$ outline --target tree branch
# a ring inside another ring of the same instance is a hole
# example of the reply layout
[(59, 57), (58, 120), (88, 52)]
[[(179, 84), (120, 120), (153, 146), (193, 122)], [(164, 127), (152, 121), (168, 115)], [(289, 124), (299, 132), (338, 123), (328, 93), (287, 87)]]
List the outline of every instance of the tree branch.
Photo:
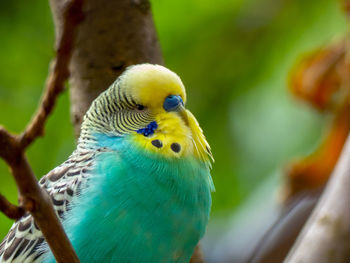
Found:
[(198, 243), (190, 260), (190, 263), (204, 263), (205, 261), (204, 262), (204, 258), (201, 248), (200, 243)]
[(23, 216), (25, 212), (25, 209), (21, 206), (17, 206), (10, 203), (4, 196), (0, 194), (0, 211), (8, 217), (8, 218), (17, 220)]
[(350, 196), (349, 192), (350, 186), (350, 138), (349, 136), (339, 161), (329, 182), (319, 202), (297, 240), (285, 262), (291, 263), (302, 262), (314, 263), (331, 262), (335, 263), (348, 262), (350, 255), (350, 210), (347, 208), (350, 203)]
[(12, 174), (16, 182), (20, 195), (20, 203), (33, 217), (36, 223), (42, 232), (54, 255), (58, 263), (59, 262), (79, 262), (79, 261), (61, 224), (52, 205), (51, 200), (46, 192), (41, 189), (20, 145), (20, 140), (6, 131), (5, 129), (1, 128), (0, 131), (0, 155), (7, 163), (10, 166)]
[(69, 75), (68, 65), (72, 54), (74, 38), (77, 25), (82, 21), (82, 8), (83, 0), (72, 0), (70, 1), (65, 1), (63, 27), (63, 32), (57, 43), (57, 57), (53, 60), (46, 87), (39, 108), (24, 132), (19, 136), (12, 135), (2, 127), (0, 127), (0, 157), (4, 159), (10, 167), (20, 193), (20, 202), (21, 206), (17, 207), (11, 204), (2, 196), (0, 196), (0, 207), (3, 212), (11, 218), (17, 218), (24, 213), (24, 209), (30, 212), (39, 228), (43, 234), (55, 257), (58, 262), (80, 262), (60, 222), (52, 205), (51, 200), (47, 192), (41, 189), (27, 160), (24, 152), (27, 146), (31, 144), (37, 137), (43, 135), (45, 122), (54, 108), (57, 97), (64, 89), (64, 84)]
[[(81, 122), (92, 101), (102, 92), (110, 86), (115, 80), (128, 66), (141, 63), (151, 63), (162, 64), (163, 60), (154, 25), (149, 0), (120, 0), (116, 1), (106, 0), (85, 0), (84, 5), (85, 12), (88, 14), (79, 27), (77, 34), (77, 39), (70, 65), (70, 84), (71, 116), (77, 137), (79, 136)], [(50, 0), (52, 10), (58, 38), (62, 35), (63, 30), (62, 23), (64, 19), (62, 9), (62, 0)]]
[(82, 6), (83, 0), (72, 0), (64, 2), (64, 16), (62, 34), (58, 36), (56, 54), (57, 52), (57, 57), (52, 62), (49, 76), (47, 80), (46, 88), (39, 107), (32, 120), (26, 128), (20, 138), (20, 143), (23, 148), (27, 147), (35, 138), (44, 134), (44, 126), (47, 118), (53, 110), (58, 96), (64, 89), (64, 84), (69, 76), (69, 70), (68, 68), (72, 53), (73, 45), (73, 36), (75, 35), (76, 25), (81, 22), (83, 17)]

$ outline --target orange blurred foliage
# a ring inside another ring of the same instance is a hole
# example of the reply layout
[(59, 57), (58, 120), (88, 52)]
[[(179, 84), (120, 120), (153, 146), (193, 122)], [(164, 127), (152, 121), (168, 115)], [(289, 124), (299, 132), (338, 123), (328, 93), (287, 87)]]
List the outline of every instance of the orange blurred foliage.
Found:
[[(289, 89), (296, 97), (309, 103), (318, 110), (325, 110), (331, 108), (334, 96), (341, 86), (342, 81), (345, 53), (345, 43), (341, 42), (329, 47), (328, 47), (314, 51), (304, 56), (294, 67), (291, 72), (289, 83)], [(334, 102), (339, 105), (339, 100)]]
[(332, 116), (332, 120), (331, 124), (318, 148), (314, 152), (302, 159), (293, 162), (287, 166), (286, 173), (286, 184), (283, 190), (283, 200), (287, 201), (297, 193), (310, 189), (315, 189), (324, 185), (327, 181), (335, 166), (347, 137), (350, 129), (350, 91), (348, 87), (347, 73), (348, 69), (346, 62), (345, 49), (345, 43), (344, 41), (313, 52), (307, 55), (295, 66), (290, 75), (289, 90), (298, 98), (310, 104), (315, 108), (322, 112), (329, 112)]

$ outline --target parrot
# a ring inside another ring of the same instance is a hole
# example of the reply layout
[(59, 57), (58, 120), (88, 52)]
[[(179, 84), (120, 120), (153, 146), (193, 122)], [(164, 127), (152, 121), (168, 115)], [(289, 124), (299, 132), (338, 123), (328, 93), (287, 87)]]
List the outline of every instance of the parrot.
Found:
[[(214, 184), (210, 173), (214, 159), (209, 145), (198, 122), (192, 113), (186, 107), (186, 93), (184, 85), (177, 74), (163, 66), (152, 64), (137, 64), (129, 67), (116, 79), (114, 83), (93, 101), (82, 122), (80, 135), (76, 148), (67, 160), (40, 179), (39, 184), (51, 197), (54, 208), (81, 262), (128, 262), (132, 263), (145, 262), (189, 262), (196, 245), (205, 233), (211, 208), (211, 195), (214, 190)], [(0, 262), (56, 262), (40, 230), (30, 214), (26, 213), (23, 217), (14, 223), (9, 232), (0, 245)]]

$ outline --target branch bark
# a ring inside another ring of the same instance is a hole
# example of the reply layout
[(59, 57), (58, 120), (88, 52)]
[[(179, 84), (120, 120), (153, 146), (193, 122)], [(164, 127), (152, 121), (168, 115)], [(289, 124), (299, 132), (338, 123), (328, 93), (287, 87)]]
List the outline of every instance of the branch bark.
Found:
[(204, 259), (200, 244), (198, 243), (193, 254), (191, 258), (190, 263), (203, 263), (205, 262)]
[(300, 235), (285, 262), (291, 263), (302, 262), (312, 263), (333, 262), (333, 263), (348, 262), (350, 257), (350, 211), (348, 208), (350, 201), (350, 196), (349, 192), (350, 186), (350, 138), (349, 136), (339, 161), (329, 182), (319, 202)]
[[(161, 64), (163, 62), (151, 12), (149, 0), (120, 0), (116, 1), (104, 0), (86, 0), (84, 4), (84, 11), (85, 19), (79, 28), (71, 62), (70, 63), (70, 83), (71, 115), (77, 136), (79, 135), (81, 122), (85, 113), (94, 99), (103, 91), (124, 71), (126, 67), (135, 64), (147, 62)], [(62, 0), (50, 0), (57, 31), (58, 38), (63, 32), (62, 25), (63, 18), (62, 11)]]
[(8, 218), (17, 220), (18, 219), (24, 215), (25, 211), (23, 207), (14, 205), (9, 202), (4, 196), (0, 194), (0, 211), (8, 217)]
[(11, 169), (12, 174), (19, 190), (20, 207), (17, 207), (8, 202), (3, 196), (0, 196), (0, 205), (1, 211), (11, 218), (19, 218), (24, 214), (24, 210), (30, 212), (45, 238), (53, 254), (58, 262), (80, 262), (57, 216), (47, 192), (41, 189), (28, 162), (24, 152), (27, 147), (39, 136), (43, 136), (45, 122), (54, 108), (57, 97), (64, 89), (64, 83), (69, 75), (68, 65), (71, 57), (76, 26), (82, 19), (82, 0), (72, 0), (65, 3), (64, 10), (63, 31), (57, 42), (57, 57), (53, 60), (46, 87), (39, 107), (33, 118), (23, 133), (19, 136), (12, 135), (2, 127), (0, 127), (0, 157), (4, 159)]

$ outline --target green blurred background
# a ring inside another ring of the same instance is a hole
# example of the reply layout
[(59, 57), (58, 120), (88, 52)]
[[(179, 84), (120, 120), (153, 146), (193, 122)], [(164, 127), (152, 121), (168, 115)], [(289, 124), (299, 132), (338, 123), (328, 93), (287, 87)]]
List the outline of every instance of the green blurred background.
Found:
[[(152, 0), (153, 11), (166, 65), (181, 76), (188, 92), (188, 106), (198, 118), (211, 146), (216, 160), (212, 174), (217, 189), (213, 196), (213, 216), (233, 213), (266, 179), (275, 178), (271, 191), (276, 191), (283, 166), (291, 158), (308, 153), (317, 145), (327, 118), (293, 99), (286, 89), (286, 81), (289, 70), (300, 54), (339, 38), (345, 34), (346, 25), (339, 1), (329, 0), (306, 1), (302, 0), (216, 0), (214, 5), (213, 0), (180, 0), (174, 1)], [(14, 132), (21, 132), (36, 108), (47, 74), (49, 62), (53, 55), (54, 31), (48, 1), (8, 1), (0, 0), (0, 123)], [(40, 177), (65, 160), (76, 146), (70, 121), (68, 91), (60, 97), (57, 107), (47, 123), (46, 136), (36, 141), (28, 150), (28, 157), (36, 175)], [(0, 192), (13, 202), (17, 202), (17, 193), (15, 185), (4, 162), (0, 160)], [(0, 213), (0, 239), (6, 234), (12, 222)]]

